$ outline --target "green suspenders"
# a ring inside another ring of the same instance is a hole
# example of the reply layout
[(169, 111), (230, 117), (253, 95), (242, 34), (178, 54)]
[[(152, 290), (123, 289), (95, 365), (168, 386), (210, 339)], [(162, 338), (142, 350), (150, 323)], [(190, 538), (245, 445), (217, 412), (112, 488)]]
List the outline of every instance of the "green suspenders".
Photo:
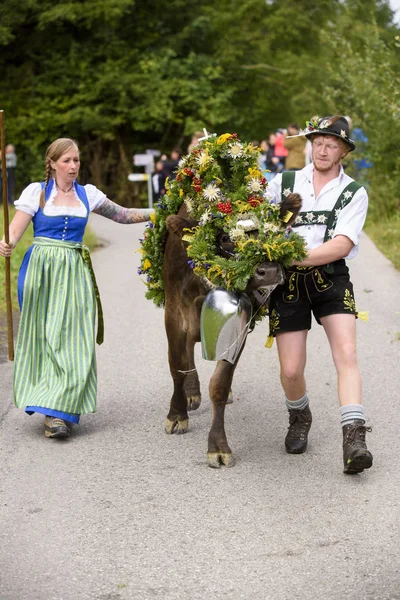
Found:
[[(292, 226), (293, 227), (304, 225), (314, 225), (319, 224), (326, 225), (326, 229), (324, 238), (324, 242), (328, 241), (333, 238), (334, 232), (341, 210), (347, 206), (352, 199), (354, 195), (362, 186), (353, 180), (343, 191), (342, 191), (333, 209), (329, 211), (318, 211), (300, 212)], [(293, 192), (295, 179), (295, 171), (284, 171), (282, 174), (282, 201), (288, 194)], [(329, 264), (324, 267), (325, 272), (333, 273), (333, 265)]]

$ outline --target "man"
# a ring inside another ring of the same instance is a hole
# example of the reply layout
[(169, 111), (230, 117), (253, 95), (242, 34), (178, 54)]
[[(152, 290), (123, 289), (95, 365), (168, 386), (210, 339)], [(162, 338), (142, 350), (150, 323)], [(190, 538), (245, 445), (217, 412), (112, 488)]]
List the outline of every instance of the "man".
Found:
[(302, 210), (295, 222), (296, 230), (306, 239), (308, 255), (305, 260), (289, 268), (285, 283), (273, 292), (270, 303), (270, 334), (276, 337), (281, 371), (281, 381), (289, 414), (289, 426), (284, 445), (288, 453), (303, 453), (306, 449), (312, 418), (304, 374), (306, 362), (306, 344), (308, 331), (311, 327), (311, 312), (324, 329), (329, 342), (338, 378), (338, 392), (343, 433), (344, 473), (358, 473), (372, 466), (372, 456), (365, 443), (366, 427), (361, 395), (361, 380), (356, 351), (356, 309), (352, 285), (344, 258), (352, 258), (357, 254), (359, 238), (367, 214), (368, 198), (366, 190), (346, 175), (340, 161), (356, 147), (350, 138), (348, 122), (343, 116), (315, 118), (300, 134), (312, 141), (312, 162), (300, 171), (280, 173), (268, 187), (269, 195), (278, 202), (292, 190), (302, 196)]
[(299, 135), (300, 129), (296, 123), (293, 123), (288, 126), (284, 141), (284, 147), (288, 150), (288, 154), (286, 158), (285, 165), (286, 170), (299, 170), (305, 167), (306, 161), (305, 148), (307, 141), (305, 137)]

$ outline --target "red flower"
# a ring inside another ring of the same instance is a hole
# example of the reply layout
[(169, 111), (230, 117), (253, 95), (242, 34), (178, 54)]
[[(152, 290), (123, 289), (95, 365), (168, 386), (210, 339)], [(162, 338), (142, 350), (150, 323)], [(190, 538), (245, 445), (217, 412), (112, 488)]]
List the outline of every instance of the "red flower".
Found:
[(249, 196), (248, 202), (251, 206), (255, 208), (256, 207), (262, 202), (262, 199), (252, 196), (250, 198)]
[(233, 211), (231, 203), (229, 201), (227, 202), (219, 202), (217, 206), (218, 211), (223, 212), (221, 213), (229, 214)]

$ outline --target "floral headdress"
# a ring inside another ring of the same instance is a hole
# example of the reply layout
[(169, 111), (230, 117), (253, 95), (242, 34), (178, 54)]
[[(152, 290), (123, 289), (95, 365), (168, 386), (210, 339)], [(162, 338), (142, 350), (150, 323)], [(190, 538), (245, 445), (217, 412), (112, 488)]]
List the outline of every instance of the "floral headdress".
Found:
[[(267, 261), (276, 261), (286, 266), (304, 258), (306, 253), (303, 237), (282, 226), (279, 206), (266, 198), (267, 182), (258, 165), (259, 149), (250, 144), (241, 142), (236, 134), (227, 133), (220, 136), (208, 136), (179, 162), (176, 178), (166, 185), (167, 192), (158, 203), (141, 241), (142, 258), (139, 273), (145, 275), (147, 288), (146, 297), (154, 301), (157, 306), (164, 306), (164, 292), (162, 276), (163, 250), (166, 236), (166, 217), (177, 212), (184, 202), (189, 217), (197, 221), (198, 225), (184, 232), (183, 240), (188, 243), (187, 249), (188, 263), (196, 275), (203, 277), (216, 286), (220, 286), (229, 291), (244, 291), (257, 266)], [(227, 258), (216, 254), (216, 238), (223, 230), (234, 244), (233, 257)], [(257, 237), (251, 237), (247, 232), (257, 230)]]

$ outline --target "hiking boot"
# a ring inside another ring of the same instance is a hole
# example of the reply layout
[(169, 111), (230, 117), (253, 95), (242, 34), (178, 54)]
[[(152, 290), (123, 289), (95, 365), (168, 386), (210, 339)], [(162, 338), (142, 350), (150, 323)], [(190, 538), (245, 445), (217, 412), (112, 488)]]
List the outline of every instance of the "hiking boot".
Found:
[(307, 406), (304, 410), (297, 410), (289, 409), (289, 423), (288, 432), (285, 439), (285, 448), (288, 453), (297, 454), (304, 453), (307, 447), (308, 435), (312, 421), (312, 414), (310, 408)]
[(70, 436), (70, 430), (65, 421), (60, 418), (47, 416), (45, 418), (45, 437), (52, 438), (57, 438), (61, 439), (66, 438)]
[(363, 470), (371, 467), (373, 462), (372, 454), (368, 450), (365, 441), (366, 431), (370, 432), (372, 427), (366, 427), (364, 422), (360, 420), (357, 420), (350, 424), (343, 426), (343, 449), (344, 473), (352, 474), (362, 472)]

